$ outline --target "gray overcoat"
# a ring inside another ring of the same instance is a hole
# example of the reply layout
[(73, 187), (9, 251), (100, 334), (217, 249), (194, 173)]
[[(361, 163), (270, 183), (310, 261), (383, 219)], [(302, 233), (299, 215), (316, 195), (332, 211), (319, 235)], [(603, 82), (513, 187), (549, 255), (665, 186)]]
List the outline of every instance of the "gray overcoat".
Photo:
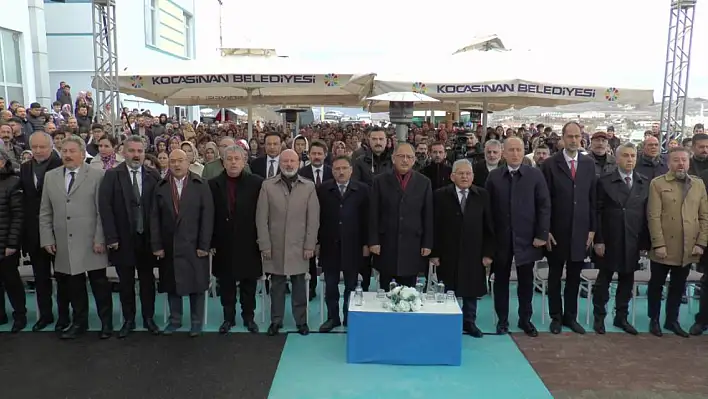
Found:
[(316, 245), (319, 226), (319, 204), (314, 183), (300, 176), (294, 181), (291, 192), (279, 174), (263, 182), (260, 192), (257, 206), (256, 217), (259, 250), (263, 251), (271, 250), (271, 260), (263, 260), (263, 272), (278, 275), (295, 275), (308, 273), (309, 268), (309, 261), (304, 258), (304, 250), (314, 250)]
[(47, 172), (45, 176), (39, 215), (40, 244), (42, 248), (51, 245), (56, 245), (56, 255), (54, 263), (54, 271), (64, 274), (76, 275), (95, 270), (105, 269), (108, 265), (107, 253), (98, 254), (93, 251), (93, 244), (105, 244), (103, 229), (98, 209), (99, 189), (105, 171), (84, 164), (77, 169), (74, 183), (69, 194), (66, 190), (65, 167), (59, 167)]

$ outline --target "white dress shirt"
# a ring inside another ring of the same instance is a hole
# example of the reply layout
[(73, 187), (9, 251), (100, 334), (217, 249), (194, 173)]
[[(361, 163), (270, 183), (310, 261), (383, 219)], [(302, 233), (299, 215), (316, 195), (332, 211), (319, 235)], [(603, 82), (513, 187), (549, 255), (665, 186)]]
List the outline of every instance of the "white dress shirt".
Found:
[(180, 179), (176, 178), (173, 177), (177, 189), (178, 197), (181, 198), (183, 188), (186, 177), (187, 176), (185, 176)]
[(73, 169), (65, 168), (65, 192), (69, 193), (68, 192), (69, 190), (69, 186), (71, 179), (71, 172), (74, 172), (74, 184), (76, 184), (76, 179), (78, 175), (79, 168)]
[(628, 186), (631, 190), (633, 184), (633, 180), (632, 173), (628, 174), (627, 174), (622, 171), (618, 169), (619, 174), (622, 180), (625, 184), (627, 184), (627, 180), (625, 179), (629, 178), (629, 181)]
[(319, 170), (319, 173), (320, 181), (323, 182), (324, 180), (324, 170), (323, 166), (318, 167), (314, 166), (311, 165), (312, 169), (313, 176), (313, 180), (316, 182), (318, 174), (317, 174)]
[(279, 156), (273, 158), (269, 156), (267, 156), (266, 161), (266, 177), (269, 177), (268, 173), (269, 173), (271, 165), (272, 163), (274, 172), (274, 176), (278, 174), (279, 166)]
[(470, 191), (470, 189), (463, 189), (455, 185), (458, 199), (458, 203), (462, 204), (462, 200), (463, 196), (462, 194), (463, 190), (465, 190), (467, 199), (469, 199)]
[[(142, 195), (143, 188), (142, 167), (140, 167), (136, 169), (134, 169), (126, 165), (129, 173), (130, 183), (131, 181), (131, 188), (132, 186), (134, 177), (135, 178), (137, 178), (138, 186), (140, 195)], [(134, 175), (134, 172), (137, 172), (137, 175)]]
[(564, 148), (563, 153), (563, 155), (569, 169), (571, 170), (573, 169), (571, 166), (571, 161), (574, 161), (575, 167), (576, 172), (577, 172), (578, 162), (578, 156), (579, 152), (577, 150), (574, 157), (570, 157)]

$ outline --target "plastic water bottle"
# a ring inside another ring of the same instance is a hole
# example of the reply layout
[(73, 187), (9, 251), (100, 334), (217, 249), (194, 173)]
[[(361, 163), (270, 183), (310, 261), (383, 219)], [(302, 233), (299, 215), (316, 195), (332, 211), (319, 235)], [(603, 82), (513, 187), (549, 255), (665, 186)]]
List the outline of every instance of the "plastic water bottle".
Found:
[(416, 288), (417, 292), (422, 296), (424, 291), (425, 283), (425, 278), (423, 277), (418, 277), (415, 288)]
[(445, 301), (445, 286), (442, 280), (438, 282), (436, 291), (435, 295), (437, 304), (438, 303), (444, 303)]
[(392, 279), (390, 283), (389, 284), (389, 292), (393, 291), (398, 285), (395, 280), (396, 279)]
[(361, 282), (359, 281), (356, 288), (355, 287), (354, 300), (354, 305), (357, 306), (363, 306), (363, 289), (361, 285)]

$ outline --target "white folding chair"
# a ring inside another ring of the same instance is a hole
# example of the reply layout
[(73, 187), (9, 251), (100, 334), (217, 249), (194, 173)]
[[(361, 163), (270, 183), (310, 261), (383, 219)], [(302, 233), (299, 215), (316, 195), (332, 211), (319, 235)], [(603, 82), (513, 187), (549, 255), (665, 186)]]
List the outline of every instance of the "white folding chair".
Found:
[(217, 285), (217, 281), (215, 276), (213, 276), (212, 271), (213, 256), (210, 252), (208, 256), (209, 258), (209, 284), (205, 292), (204, 309), (204, 318), (203, 323), (205, 327), (207, 325), (208, 317), (208, 306), (210, 295), (215, 298), (217, 297), (217, 293), (216, 289)]
[[(704, 274), (692, 269), (689, 274), (686, 280), (686, 294), (688, 302), (687, 303), (688, 311), (691, 312), (692, 310), (692, 303), (697, 297), (695, 294), (696, 286), (700, 285), (701, 280)], [(702, 296), (705, 293), (701, 293)]]
[[(318, 278), (320, 283), (320, 314), (321, 324), (325, 323), (325, 308), (326, 282), (324, 276), (322, 272)], [(340, 272), (340, 282), (343, 278), (343, 273)]]
[[(547, 301), (546, 300), (548, 281), (549, 273), (549, 268), (538, 268), (538, 263), (544, 261), (539, 261), (534, 264), (534, 287), (540, 290), (542, 294), (542, 299), (541, 320), (542, 324), (545, 324), (546, 312)], [(565, 268), (564, 268), (561, 280), (564, 281), (566, 280), (566, 272)]]
[[(27, 257), (20, 256), (18, 270), (22, 281), (26, 291), (28, 291), (28, 283), (36, 281), (35, 280), (33, 269), (31, 265), (27, 265), (24, 263), (29, 263), (29, 258)], [(38, 321), (40, 316), (37, 299), (35, 297), (35, 310)]]
[(260, 311), (261, 321), (263, 324), (266, 320), (266, 309), (269, 305), (269, 301), (270, 297), (267, 292), (266, 287), (269, 283), (269, 277), (264, 274), (260, 277), (258, 281), (257, 294), (261, 299), (261, 307)]

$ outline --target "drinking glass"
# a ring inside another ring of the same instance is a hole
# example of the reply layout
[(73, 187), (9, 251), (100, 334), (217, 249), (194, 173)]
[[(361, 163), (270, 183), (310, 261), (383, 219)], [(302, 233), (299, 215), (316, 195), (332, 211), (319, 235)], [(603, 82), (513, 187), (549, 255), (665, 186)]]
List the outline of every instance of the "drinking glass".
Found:
[(455, 303), (457, 300), (456, 296), (454, 291), (450, 290), (448, 292), (447, 290), (446, 302), (449, 303)]
[(376, 298), (380, 300), (385, 299), (386, 299), (386, 294), (384, 289), (378, 289), (377, 291)]

